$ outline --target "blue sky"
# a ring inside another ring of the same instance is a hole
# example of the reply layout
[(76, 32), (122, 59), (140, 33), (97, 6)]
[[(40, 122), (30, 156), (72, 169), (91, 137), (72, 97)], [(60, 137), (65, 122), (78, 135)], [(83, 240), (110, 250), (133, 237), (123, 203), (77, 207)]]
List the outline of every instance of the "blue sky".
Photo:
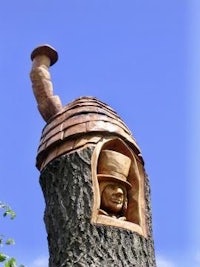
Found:
[(39, 172), (35, 166), (35, 159), (42, 129), (45, 124), (37, 110), (36, 103), (32, 92), (29, 74), (31, 67), (30, 53), (38, 45), (47, 43), (55, 47), (59, 54), (59, 61), (50, 69), (55, 91), (60, 97), (64, 105), (80, 96), (86, 95), (95, 96), (115, 109), (133, 133), (143, 153), (146, 169), (150, 179), (152, 196), (153, 230), (158, 267), (187, 267), (200, 265), (200, 250), (198, 224), (200, 217), (198, 209), (199, 194), (198, 167), (198, 157), (200, 152), (199, 137), (200, 131), (199, 118), (200, 81), (199, 77), (200, 65), (200, 44), (199, 21), (200, 3), (196, 0), (139, 0), (68, 0), (50, 1), (44, 0), (26, 1), (22, 0), (14, 1), (7, 0), (1, 3), (0, 16), (0, 31), (1, 35), (0, 52), (1, 107), (0, 120), (1, 125), (0, 154), (1, 182), (0, 200), (7, 202), (16, 210), (17, 218), (13, 221), (1, 220), (1, 232), (15, 237), (16, 245), (7, 251), (29, 267), (46, 267), (48, 255), (45, 226), (43, 222), (44, 200), (39, 184)]

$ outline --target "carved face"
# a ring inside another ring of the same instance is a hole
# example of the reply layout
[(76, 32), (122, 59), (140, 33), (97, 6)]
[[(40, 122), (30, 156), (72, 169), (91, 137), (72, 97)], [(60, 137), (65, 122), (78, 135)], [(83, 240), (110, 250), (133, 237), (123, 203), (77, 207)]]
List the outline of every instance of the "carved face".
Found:
[(111, 213), (117, 215), (121, 213), (125, 200), (125, 193), (124, 193), (126, 189), (120, 184), (112, 182), (105, 187), (102, 193), (101, 200), (101, 208), (109, 213)]

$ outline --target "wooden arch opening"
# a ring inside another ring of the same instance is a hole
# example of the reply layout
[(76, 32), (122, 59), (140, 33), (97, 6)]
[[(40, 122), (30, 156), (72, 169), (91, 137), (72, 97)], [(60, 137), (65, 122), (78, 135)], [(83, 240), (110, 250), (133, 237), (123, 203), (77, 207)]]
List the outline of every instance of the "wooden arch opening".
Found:
[[(137, 232), (142, 235), (146, 237), (145, 208), (144, 185), (144, 173), (140, 167), (138, 166), (138, 162), (133, 152), (124, 141), (119, 138), (108, 138), (110, 139), (105, 139), (97, 144), (93, 153), (92, 158), (92, 173), (93, 195), (93, 205), (91, 222), (93, 223), (113, 226), (127, 229), (133, 231)], [(100, 188), (100, 181), (98, 177), (101, 177), (100, 173), (104, 172), (103, 176), (106, 177), (105, 171), (108, 166), (98, 166), (103, 164), (108, 165), (111, 169), (113, 164), (112, 160), (107, 156), (105, 163), (102, 163), (101, 156), (104, 151), (108, 152), (109, 150), (118, 156), (122, 155), (122, 159), (125, 158), (130, 160), (130, 165), (126, 167), (123, 160), (118, 160), (114, 171), (111, 176), (116, 176), (118, 171), (122, 177), (124, 181), (122, 181), (125, 185), (129, 185), (129, 189), (127, 191), (127, 205), (126, 210), (124, 215), (123, 213), (123, 219), (101, 212), (101, 205), (102, 191)], [(128, 172), (125, 174), (124, 168), (128, 168)]]

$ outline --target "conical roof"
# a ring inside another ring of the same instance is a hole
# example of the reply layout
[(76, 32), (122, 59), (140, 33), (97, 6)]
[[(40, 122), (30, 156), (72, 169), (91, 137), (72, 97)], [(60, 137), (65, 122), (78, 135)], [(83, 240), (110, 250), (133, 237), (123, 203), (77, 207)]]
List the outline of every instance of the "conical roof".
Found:
[[(97, 139), (103, 136), (117, 136), (124, 140), (133, 150), (137, 155), (140, 154), (140, 150), (131, 132), (115, 111), (111, 107), (94, 97), (80, 97), (65, 106), (61, 111), (51, 118), (44, 128), (42, 134), (38, 150), (37, 161), (36, 165), (40, 169), (54, 158), (78, 147), (78, 143), (81, 143), (80, 139), (84, 139), (84, 144), (92, 140)], [(66, 141), (68, 145), (62, 146)]]

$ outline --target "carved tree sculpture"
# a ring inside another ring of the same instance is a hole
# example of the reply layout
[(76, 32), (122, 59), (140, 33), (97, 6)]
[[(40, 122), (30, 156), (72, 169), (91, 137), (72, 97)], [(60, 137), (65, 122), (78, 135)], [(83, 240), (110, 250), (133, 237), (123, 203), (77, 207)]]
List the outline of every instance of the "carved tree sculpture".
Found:
[(49, 262), (49, 267), (86, 266), (101, 267), (105, 266), (118, 267), (123, 266), (152, 267), (156, 266), (153, 246), (149, 182), (148, 178), (145, 172), (143, 159), (139, 148), (130, 131), (114, 110), (104, 103), (92, 97), (81, 97), (63, 107), (58, 96), (54, 96), (48, 67), (56, 62), (58, 55), (52, 47), (45, 45), (35, 49), (32, 54), (33, 65), (30, 76), (32, 81), (34, 94), (38, 104), (38, 108), (42, 116), (47, 123), (43, 130), (38, 151), (36, 166), (41, 171), (40, 181), (46, 203), (45, 216), (44, 216), (47, 232), (50, 257)]

